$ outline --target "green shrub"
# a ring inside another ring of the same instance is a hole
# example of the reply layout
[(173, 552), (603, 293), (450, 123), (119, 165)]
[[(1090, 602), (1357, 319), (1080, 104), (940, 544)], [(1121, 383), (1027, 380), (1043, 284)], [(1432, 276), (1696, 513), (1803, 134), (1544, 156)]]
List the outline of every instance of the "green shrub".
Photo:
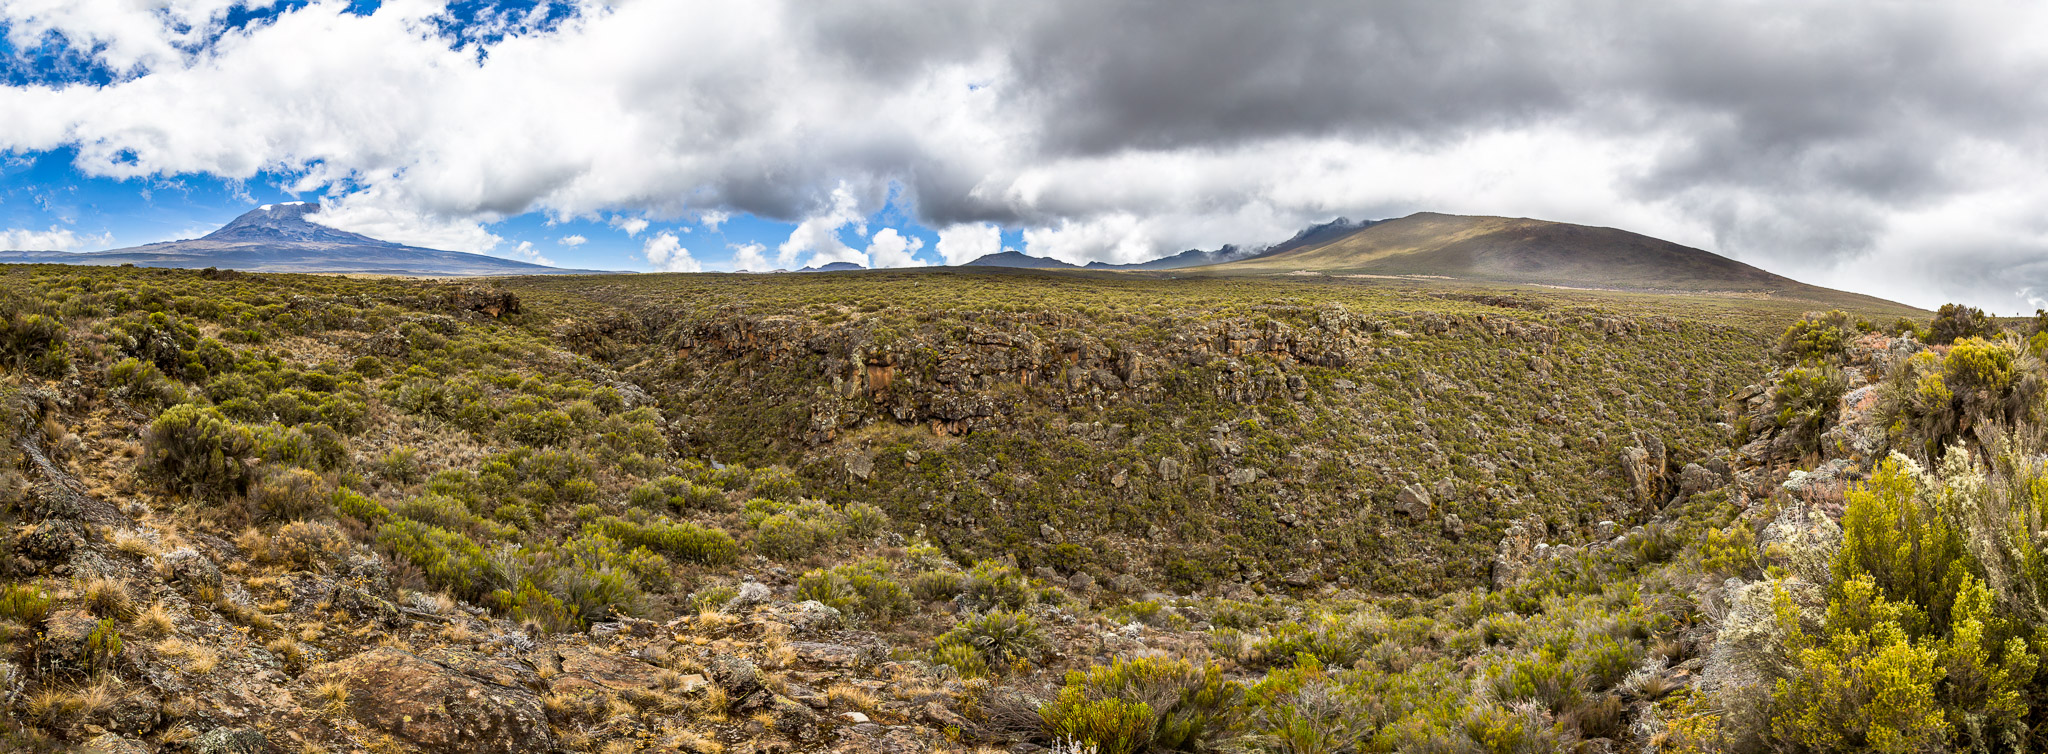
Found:
[(338, 488), (333, 494), (330, 500), (332, 506), (337, 513), (372, 525), (380, 523), (391, 516), (390, 510), (377, 501), (348, 488)]
[(417, 448), (401, 447), (392, 450), (384, 455), (378, 462), (378, 471), (384, 478), (399, 484), (406, 485), (418, 483), (424, 479), (424, 470), (420, 462)]
[(970, 606), (975, 609), (998, 609), (1019, 610), (1036, 603), (1037, 595), (1021, 572), (1013, 566), (995, 560), (985, 560), (976, 564), (967, 576), (963, 591)]
[(1140, 658), (1068, 673), (1058, 697), (1039, 709), (1046, 734), (1058, 740), (1071, 740), (1096, 747), (1098, 751), (1140, 752), (1157, 751), (1200, 752), (1222, 749), (1239, 735), (1246, 720), (1245, 689), (1237, 682), (1224, 680), (1221, 669), (1213, 664), (1197, 667), (1182, 659)]
[(951, 600), (962, 593), (965, 586), (966, 578), (963, 574), (953, 571), (928, 571), (919, 574), (912, 579), (910, 590), (912, 595), (920, 602), (931, 602)]
[(320, 475), (302, 468), (281, 468), (269, 467), (258, 472), (248, 486), (247, 496), (266, 520), (294, 520), (326, 514), (332, 495)]
[(576, 423), (567, 412), (556, 410), (543, 410), (530, 413), (507, 413), (500, 422), (504, 435), (517, 442), (538, 447), (550, 447), (565, 443), (576, 434)]
[(31, 585), (14, 584), (0, 587), (0, 618), (12, 620), (31, 627), (38, 627), (46, 620), (51, 611), (52, 601), (48, 593)]
[(1096, 754), (1140, 754), (1150, 750), (1156, 716), (1148, 704), (1118, 699), (1089, 699), (1080, 687), (1068, 686), (1061, 689), (1056, 700), (1041, 707), (1040, 713), (1045, 733), (1060, 744), (1077, 744), (1073, 749), (1080, 750), (1081, 746)]
[(856, 502), (845, 505), (842, 510), (849, 529), (854, 537), (862, 539), (872, 538), (887, 528), (889, 524), (889, 516), (879, 507), (868, 503)]
[(490, 592), (492, 587), (485, 582), (489, 564), (480, 547), (464, 534), (417, 521), (400, 519), (379, 526), (376, 536), (378, 543), (394, 555), (412, 563), (424, 572), (429, 582), (473, 601)]
[(560, 632), (580, 629), (582, 624), (567, 605), (559, 598), (526, 579), (521, 579), (516, 590), (497, 590), (492, 594), (489, 602), (501, 612), (518, 621), (530, 621), (549, 631)]
[(104, 671), (112, 668), (119, 660), (124, 644), (115, 618), (102, 618), (84, 641), (80, 656), (82, 664), (96, 671)]
[(1263, 636), (1253, 643), (1253, 662), (1262, 665), (1273, 665), (1296, 662), (1303, 657), (1313, 657), (1322, 664), (1340, 667), (1354, 665), (1377, 640), (1366, 621), (1359, 617), (1324, 614), (1312, 617), (1303, 622), (1291, 621), (1268, 625)]
[(326, 565), (335, 561), (348, 552), (350, 544), (346, 536), (329, 524), (317, 522), (294, 521), (280, 527), (270, 536), (265, 553), (265, 559), (302, 570), (324, 570)]
[(1918, 480), (1896, 459), (1886, 459), (1866, 483), (1852, 485), (1845, 495), (1845, 509), (1841, 520), (1842, 541), (1832, 568), (1838, 590), (1859, 576), (1866, 576), (1886, 600), (1916, 606), (1925, 616), (1916, 620), (1944, 626), (1949, 620), (1952, 603), (1975, 566), (1961, 531), (1922, 498)]
[(128, 357), (108, 369), (107, 380), (110, 393), (134, 406), (160, 409), (188, 400), (184, 387), (164, 375), (154, 363)]
[(1780, 592), (1780, 627), (1788, 637), (1786, 649), (1795, 657), (1790, 677), (1779, 682), (1774, 693), (1769, 737), (1781, 747), (1815, 751), (1863, 750), (1889, 752), (1932, 751), (1942, 749), (1952, 731), (1934, 695), (1941, 680), (1938, 651), (1931, 642), (1913, 642), (1900, 622), (1899, 604), (1887, 601), (1867, 576), (1852, 578), (1840, 586), (1844, 597), (1832, 608), (1826, 637), (1809, 639), (1788, 599)]
[(1795, 447), (1805, 451), (1818, 450), (1822, 436), (1836, 420), (1842, 395), (1847, 392), (1847, 380), (1839, 370), (1829, 364), (1787, 369), (1772, 391), (1773, 406), (1779, 426), (1795, 437)]
[(64, 376), (70, 369), (70, 356), (67, 346), (67, 335), (64, 325), (56, 319), (41, 313), (23, 311), (19, 303), (11, 299), (0, 300), (0, 365), (10, 370), (54, 378)]
[(704, 588), (689, 595), (688, 601), (691, 607), (700, 612), (711, 610), (720, 610), (738, 595), (738, 590), (737, 586), (725, 585)]
[(738, 545), (727, 532), (687, 522), (675, 522), (665, 518), (642, 524), (607, 516), (585, 525), (586, 532), (597, 532), (631, 545), (642, 546), (685, 562), (709, 565), (733, 563), (738, 557)]
[(985, 657), (974, 647), (964, 643), (952, 643), (937, 645), (933, 652), (933, 663), (951, 668), (961, 678), (983, 678), (991, 675), (991, 669)]
[(985, 666), (1000, 674), (1027, 670), (1036, 663), (1049, 646), (1043, 631), (1035, 619), (1024, 613), (997, 610), (963, 619), (936, 640), (940, 650), (955, 646), (970, 648), (980, 655)]
[(213, 408), (181, 403), (159, 416), (143, 434), (144, 451), (141, 464), (143, 474), (165, 490), (194, 497), (211, 497), (242, 493), (251, 474), (246, 460), (256, 453), (256, 437), (246, 428), (226, 418)]
[(310, 423), (297, 426), (270, 424), (256, 427), (253, 432), (257, 455), (269, 462), (319, 470), (334, 470), (344, 468), (349, 464), (350, 457), (345, 440), (335, 430), (323, 423)]
[(1489, 678), (1495, 698), (1508, 703), (1526, 701), (1537, 703), (1555, 713), (1561, 712), (1578, 702), (1582, 693), (1578, 680), (1564, 662), (1542, 651), (1506, 663), (1490, 674)]
[(857, 616), (881, 625), (888, 625), (915, 609), (910, 594), (899, 584), (888, 578), (888, 565), (882, 561), (871, 559), (858, 563), (842, 565), (829, 569), (810, 571), (799, 578), (798, 595), (800, 599), (817, 601), (849, 615)]
[(607, 620), (616, 614), (637, 614), (640, 595), (631, 577), (611, 568), (592, 569), (586, 566), (558, 568), (554, 571), (549, 590), (559, 597), (569, 614), (585, 624)]
[(1779, 359), (1789, 364), (1838, 362), (1846, 356), (1848, 345), (1858, 336), (1848, 314), (1839, 310), (1832, 310), (1825, 313), (1810, 313), (1787, 329), (1780, 339), (1778, 349)]
[(1986, 338), (1997, 334), (2001, 329), (1981, 309), (1950, 303), (1941, 306), (1927, 328), (1927, 343), (1938, 345), (1952, 344), (1963, 338)]

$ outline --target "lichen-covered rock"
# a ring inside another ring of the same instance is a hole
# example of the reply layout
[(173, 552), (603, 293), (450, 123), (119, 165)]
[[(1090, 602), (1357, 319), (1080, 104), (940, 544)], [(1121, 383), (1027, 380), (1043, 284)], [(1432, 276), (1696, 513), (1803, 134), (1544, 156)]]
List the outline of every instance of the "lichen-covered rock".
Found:
[(1843, 459), (1859, 465), (1868, 464), (1887, 446), (1886, 425), (1879, 409), (1881, 398), (1879, 386), (1873, 384), (1856, 388), (1845, 393), (1840, 400), (1836, 422), (1821, 437), (1821, 448), (1825, 457), (1832, 459)]
[(735, 611), (742, 610), (768, 602), (772, 597), (770, 590), (764, 585), (756, 581), (745, 581), (738, 587), (736, 595), (725, 605), (727, 609)]
[(179, 548), (161, 556), (174, 581), (189, 595), (197, 594), (203, 590), (218, 590), (221, 585), (221, 572), (211, 559), (191, 548)]
[(339, 680), (349, 689), (349, 710), (360, 723), (431, 752), (523, 752), (553, 748), (554, 737), (539, 699), (527, 691), (486, 682), (388, 646), (316, 668), (305, 676), (310, 685)]
[(1656, 502), (1656, 475), (1652, 465), (1652, 455), (1647, 448), (1636, 446), (1622, 448), (1619, 454), (1619, 461), (1633, 501), (1637, 506), (1650, 506)]
[(270, 746), (264, 733), (258, 730), (243, 728), (216, 728), (192, 741), (187, 747), (197, 754), (265, 754), (270, 751)]
[(719, 655), (712, 658), (707, 667), (713, 681), (728, 693), (729, 697), (735, 699), (743, 698), (761, 689), (762, 683), (759, 671), (751, 662), (742, 657), (731, 655)]

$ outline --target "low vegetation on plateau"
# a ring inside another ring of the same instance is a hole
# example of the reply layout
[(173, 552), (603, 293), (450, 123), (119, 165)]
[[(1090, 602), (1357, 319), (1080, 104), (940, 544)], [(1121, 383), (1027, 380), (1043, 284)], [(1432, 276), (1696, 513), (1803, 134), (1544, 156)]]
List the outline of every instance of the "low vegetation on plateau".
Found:
[(1205, 279), (989, 271), (514, 279), (487, 285), (195, 271), (32, 266), (0, 269), (0, 750), (141, 751), (1035, 751), (1090, 752), (2029, 751), (2048, 743), (2048, 560), (2048, 471), (2041, 460), (2047, 319), (2002, 322), (1965, 308), (1836, 310), (1778, 297), (1624, 294), (1353, 278)]

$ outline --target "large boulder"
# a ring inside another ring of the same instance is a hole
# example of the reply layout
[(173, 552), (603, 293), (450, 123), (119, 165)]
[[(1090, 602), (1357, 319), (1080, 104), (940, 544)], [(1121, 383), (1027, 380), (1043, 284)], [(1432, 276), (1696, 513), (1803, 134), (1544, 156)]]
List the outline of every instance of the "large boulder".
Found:
[(348, 688), (350, 711), (359, 722), (430, 752), (519, 752), (553, 749), (555, 741), (540, 700), (525, 690), (489, 683), (398, 649), (385, 647), (316, 668), (305, 676), (309, 685), (338, 680)]

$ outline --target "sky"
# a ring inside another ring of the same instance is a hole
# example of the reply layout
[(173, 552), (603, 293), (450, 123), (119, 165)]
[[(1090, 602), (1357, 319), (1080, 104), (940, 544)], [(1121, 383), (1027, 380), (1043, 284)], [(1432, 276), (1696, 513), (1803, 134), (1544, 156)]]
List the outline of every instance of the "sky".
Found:
[(2048, 12), (2040, 3), (1972, 1), (1443, 0), (1250, 3), (1221, 0), (975, 2), (905, 0), (532, 2), (148, 0), (0, 0), (0, 248), (93, 250), (199, 236), (263, 202), (321, 201), (320, 222), (384, 239), (578, 268), (689, 271), (790, 268), (840, 261), (884, 268), (961, 262), (1008, 248), (1071, 262), (1135, 262), (1193, 248), (1266, 245), (1333, 218), (1380, 219), (1424, 211), (1514, 216), (1623, 228), (1714, 251), (1797, 279), (1927, 306), (1957, 300), (2009, 315), (2048, 305)]

